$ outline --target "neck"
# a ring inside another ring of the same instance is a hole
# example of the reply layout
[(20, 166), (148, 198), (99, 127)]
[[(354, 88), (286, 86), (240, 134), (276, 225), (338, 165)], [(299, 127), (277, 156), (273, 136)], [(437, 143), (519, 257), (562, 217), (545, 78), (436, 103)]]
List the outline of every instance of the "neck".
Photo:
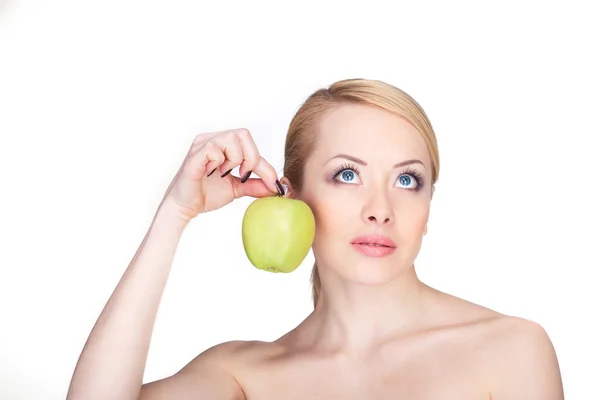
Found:
[(366, 351), (389, 338), (416, 328), (423, 319), (423, 304), (428, 287), (418, 279), (413, 265), (394, 280), (382, 285), (364, 285), (352, 283), (332, 273), (321, 277), (321, 290), (315, 310), (308, 319), (311, 329), (310, 342), (318, 347), (334, 351), (349, 352), (359, 352)]

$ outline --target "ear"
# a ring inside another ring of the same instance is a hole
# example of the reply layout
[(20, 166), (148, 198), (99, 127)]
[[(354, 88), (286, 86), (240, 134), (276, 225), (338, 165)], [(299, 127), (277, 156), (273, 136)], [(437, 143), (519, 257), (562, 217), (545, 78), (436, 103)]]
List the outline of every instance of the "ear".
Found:
[(432, 185), (431, 196), (432, 199), (436, 188), (435, 185)]
[(288, 178), (284, 176), (280, 180), (283, 186), (284, 185), (286, 190), (286, 194), (282, 197), (291, 198), (296, 198), (296, 193)]
[(424, 237), (427, 233), (427, 227), (428, 229), (427, 225), (428, 224), (426, 224), (423, 235)]

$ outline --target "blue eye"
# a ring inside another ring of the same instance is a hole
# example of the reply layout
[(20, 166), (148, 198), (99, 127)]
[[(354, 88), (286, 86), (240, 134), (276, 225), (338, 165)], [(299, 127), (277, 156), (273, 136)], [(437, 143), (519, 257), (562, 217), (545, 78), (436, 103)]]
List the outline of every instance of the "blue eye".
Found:
[(349, 170), (344, 170), (341, 174), (342, 179), (347, 182), (352, 180), (353, 177), (354, 179), (355, 174), (353, 171)]
[(338, 175), (342, 182), (347, 183), (353, 183), (354, 179), (358, 179), (358, 174), (357, 172), (352, 170), (353, 169), (344, 169), (339, 172)]
[(401, 188), (407, 189), (411, 191), (420, 191), (424, 184), (424, 179), (422, 174), (418, 171), (414, 169), (408, 169), (401, 172), (397, 179), (398, 183), (399, 183)]
[(412, 179), (410, 175), (408, 175), (404, 174), (399, 177), (399, 181), (401, 185), (405, 187), (409, 187), (413, 182), (417, 182), (413, 179)]
[(355, 181), (359, 180), (359, 172), (354, 166), (344, 165), (337, 169), (334, 174), (332, 178), (336, 181), (343, 183), (359, 183)]

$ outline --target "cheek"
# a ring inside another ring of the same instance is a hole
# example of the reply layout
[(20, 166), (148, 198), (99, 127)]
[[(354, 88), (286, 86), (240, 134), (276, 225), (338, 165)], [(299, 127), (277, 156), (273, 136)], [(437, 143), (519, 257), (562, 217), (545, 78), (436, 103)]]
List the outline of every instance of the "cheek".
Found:
[(309, 201), (305, 200), (312, 210), (315, 217), (316, 225), (316, 236), (330, 236), (344, 231), (344, 224), (347, 225), (352, 215), (352, 205), (347, 201), (331, 199), (331, 196), (327, 196), (329, 201), (321, 201), (313, 199)]
[(416, 204), (409, 208), (405, 208), (397, 214), (398, 222), (402, 228), (403, 235), (407, 238), (420, 237), (423, 235), (429, 216), (429, 206), (421, 204)]
[(348, 214), (343, 206), (335, 206), (331, 203), (322, 203), (320, 204), (316, 204), (313, 210), (315, 210), (315, 218), (318, 230), (322, 233), (328, 233), (333, 231), (337, 231), (339, 232), (344, 220), (348, 221)]

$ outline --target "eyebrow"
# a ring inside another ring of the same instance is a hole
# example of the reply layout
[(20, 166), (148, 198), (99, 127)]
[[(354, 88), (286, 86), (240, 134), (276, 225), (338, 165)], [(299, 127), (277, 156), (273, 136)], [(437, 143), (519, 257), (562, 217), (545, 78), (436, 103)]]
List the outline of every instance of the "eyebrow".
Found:
[[(362, 165), (367, 166), (368, 164), (364, 161), (356, 157), (350, 155), (344, 154), (339, 154), (329, 159), (328, 162), (336, 158), (344, 158)], [(411, 164), (418, 163), (422, 165), (425, 167), (424, 163), (421, 161), (417, 159), (409, 159), (411, 160), (406, 160), (395, 164), (392, 168), (396, 168)]]

